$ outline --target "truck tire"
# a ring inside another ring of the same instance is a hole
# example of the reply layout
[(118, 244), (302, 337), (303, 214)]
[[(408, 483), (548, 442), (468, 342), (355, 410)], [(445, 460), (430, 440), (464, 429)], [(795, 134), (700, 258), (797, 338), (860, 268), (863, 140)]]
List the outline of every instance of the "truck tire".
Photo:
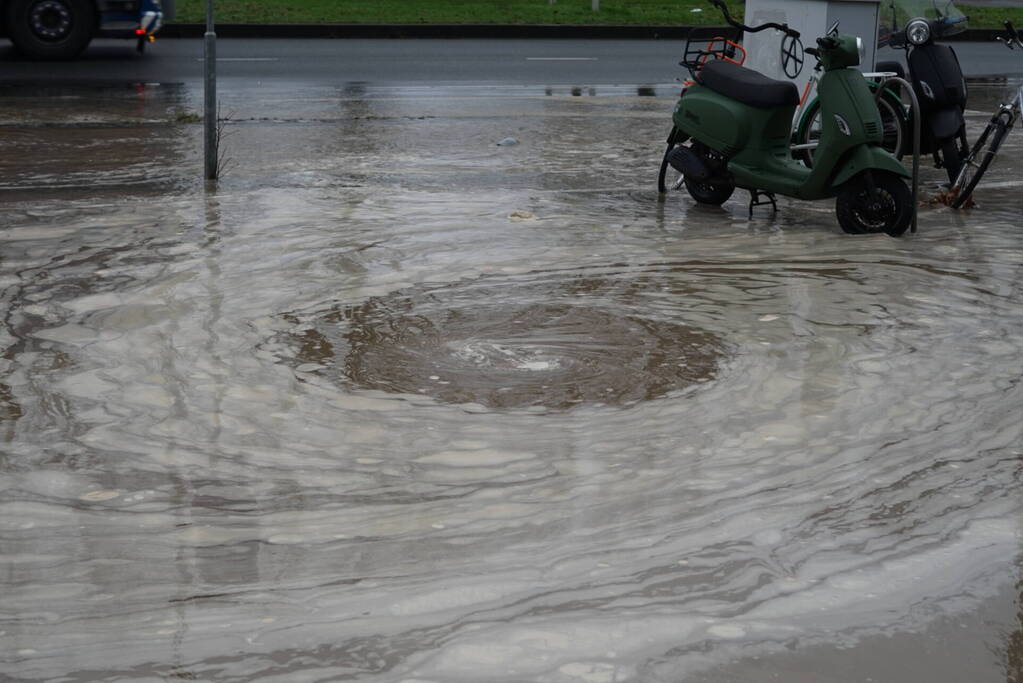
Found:
[(79, 55), (90, 44), (96, 24), (96, 13), (91, 0), (9, 0), (5, 20), (8, 35), (17, 50), (31, 59), (48, 60), (70, 59)]

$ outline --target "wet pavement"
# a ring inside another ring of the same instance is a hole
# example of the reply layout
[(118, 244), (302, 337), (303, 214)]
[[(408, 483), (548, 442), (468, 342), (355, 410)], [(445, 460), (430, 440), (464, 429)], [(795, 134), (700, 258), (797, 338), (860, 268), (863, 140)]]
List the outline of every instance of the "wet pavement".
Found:
[[(842, 235), (830, 204), (781, 200), (777, 216), (761, 207), (750, 220), (742, 191), (720, 209), (699, 208), (684, 194), (660, 200), (654, 186), (673, 100), (670, 86), (269, 87), (225, 90), (224, 178), (215, 189), (201, 183), (200, 91), (189, 85), (107, 83), (0, 85), (0, 297), (0, 678), (12, 681), (646, 681), (1013, 682), (1023, 679), (1023, 603), (1021, 597), (1023, 258), (1020, 131), (1015, 131), (968, 212), (925, 204), (916, 236)], [(971, 137), (1004, 88), (979, 84), (971, 92)], [(925, 167), (925, 189), (932, 190), (942, 171)]]

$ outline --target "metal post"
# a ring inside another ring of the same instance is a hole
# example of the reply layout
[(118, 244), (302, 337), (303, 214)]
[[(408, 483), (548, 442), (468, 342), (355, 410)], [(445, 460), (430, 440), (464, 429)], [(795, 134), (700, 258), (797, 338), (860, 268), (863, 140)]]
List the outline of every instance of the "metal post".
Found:
[(907, 94), (912, 104), (912, 111), (914, 123), (913, 132), (913, 161), (912, 184), (912, 216), (911, 233), (917, 233), (917, 213), (919, 182), (919, 170), (921, 135), (921, 120), (922, 116), (918, 99), (911, 84), (902, 78), (895, 77), (887, 79), (899, 84), (903, 92)]
[(594, 12), (598, 12), (599, 10), (599, 0), (592, 0), (592, 11)]
[(216, 36), (214, 28), (213, 0), (206, 0), (206, 33), (204, 34), (205, 48), (204, 54), (205, 70), (204, 92), (205, 96), (204, 117), (204, 148), (205, 178), (209, 180), (215, 180), (217, 176), (218, 144), (217, 137), (217, 123), (216, 66)]

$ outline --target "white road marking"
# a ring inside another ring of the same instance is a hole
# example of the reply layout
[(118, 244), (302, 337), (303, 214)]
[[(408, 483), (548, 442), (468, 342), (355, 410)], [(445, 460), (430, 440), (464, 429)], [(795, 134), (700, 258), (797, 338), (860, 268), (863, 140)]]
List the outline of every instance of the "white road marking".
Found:
[[(238, 58), (217, 58), (216, 61), (221, 62), (262, 62), (279, 61), (279, 58), (270, 58), (266, 57), (262, 58), (244, 58), (240, 57)], [(205, 61), (204, 58), (197, 58), (197, 61)]]
[(596, 61), (599, 59), (595, 57), (527, 57), (526, 61)]

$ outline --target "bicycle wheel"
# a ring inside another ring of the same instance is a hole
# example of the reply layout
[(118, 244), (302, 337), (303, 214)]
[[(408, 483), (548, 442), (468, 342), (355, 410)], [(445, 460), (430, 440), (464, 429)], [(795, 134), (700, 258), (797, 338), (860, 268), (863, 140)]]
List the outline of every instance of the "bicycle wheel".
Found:
[(669, 165), (668, 158), (669, 154), (675, 146), (686, 141), (687, 137), (681, 133), (673, 125), (673, 127), (667, 139), (667, 146), (661, 161), (658, 177), (658, 192), (662, 194), (668, 191), (668, 189), (676, 190), (681, 188), (683, 179), (681, 174), (677, 174), (677, 178), (674, 178), (670, 184), (667, 182), (669, 168), (674, 173), (678, 173)]
[[(896, 158), (901, 159), (906, 149), (907, 134), (909, 123), (901, 103), (896, 96), (886, 91), (877, 102), (882, 122), (882, 147), (892, 153)], [(799, 123), (794, 141), (796, 145), (815, 144), (819, 142), (821, 126), (820, 114), (821, 110), (819, 99), (815, 99), (807, 107)], [(815, 148), (796, 150), (794, 157), (802, 162), (808, 167), (812, 167)]]
[(975, 188), (994, 159), (1001, 145), (1009, 130), (1009, 122), (1006, 115), (1000, 114), (991, 120), (962, 163), (960, 171), (950, 191), (952, 197), (951, 206), (956, 209), (960, 208), (970, 199)]

